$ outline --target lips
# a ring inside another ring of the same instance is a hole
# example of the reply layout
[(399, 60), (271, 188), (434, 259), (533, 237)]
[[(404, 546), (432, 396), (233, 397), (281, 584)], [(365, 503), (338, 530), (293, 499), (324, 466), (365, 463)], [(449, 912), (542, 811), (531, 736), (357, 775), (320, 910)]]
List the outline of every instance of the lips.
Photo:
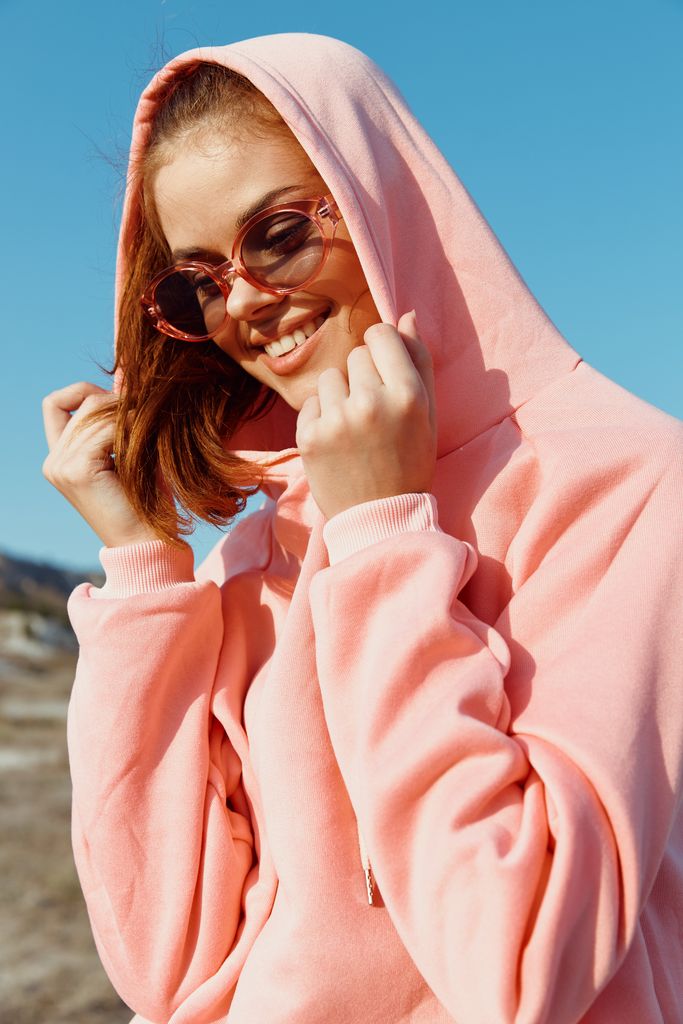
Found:
[(305, 340), (321, 327), (324, 320), (323, 315), (309, 321), (302, 326), (294, 329), (291, 333), (283, 336), (276, 340), (271, 342), (264, 346), (266, 352), (269, 356), (278, 357), (283, 355), (303, 344)]
[(289, 335), (292, 335), (294, 331), (302, 327), (313, 320), (321, 316), (326, 319), (329, 315), (331, 311), (331, 307), (326, 307), (321, 310), (308, 313), (297, 320), (282, 326), (276, 331), (270, 332), (254, 332), (259, 340), (254, 341), (250, 344), (249, 348), (262, 348), (272, 342)]
[[(286, 354), (275, 356), (269, 356), (263, 349), (258, 356), (258, 361), (262, 363), (277, 376), (285, 376), (294, 372), (307, 361), (317, 346), (325, 327), (330, 311), (328, 310), (318, 315), (325, 316), (323, 323), (302, 343)], [(291, 332), (296, 327), (290, 327), (289, 331)]]

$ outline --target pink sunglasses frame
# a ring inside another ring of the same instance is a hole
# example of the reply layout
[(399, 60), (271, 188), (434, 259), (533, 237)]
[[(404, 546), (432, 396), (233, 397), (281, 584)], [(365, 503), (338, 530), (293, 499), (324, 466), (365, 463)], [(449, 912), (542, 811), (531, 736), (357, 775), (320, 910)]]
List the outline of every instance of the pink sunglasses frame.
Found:
[[(164, 320), (154, 298), (156, 288), (161, 281), (171, 274), (180, 270), (198, 270), (207, 273), (219, 287), (227, 304), (231, 286), (226, 278), (238, 275), (258, 289), (272, 295), (283, 295), (297, 291), (311, 283), (321, 271), (331, 250), (338, 224), (343, 219), (332, 195), (274, 205), (261, 211), (245, 223), (235, 238), (230, 259), (218, 266), (195, 260), (181, 261), (159, 272), (149, 283), (141, 297), (144, 312), (160, 332), (174, 338), (192, 343), (208, 340), (221, 331), (230, 318), (227, 312), (220, 326), (204, 336), (189, 335), (173, 327)], [(304, 281), (291, 288), (274, 288), (266, 286), (251, 275), (242, 261), (241, 250), (243, 240), (254, 225), (276, 212), (302, 212), (317, 224), (323, 239), (323, 253), (319, 264), (314, 273)]]

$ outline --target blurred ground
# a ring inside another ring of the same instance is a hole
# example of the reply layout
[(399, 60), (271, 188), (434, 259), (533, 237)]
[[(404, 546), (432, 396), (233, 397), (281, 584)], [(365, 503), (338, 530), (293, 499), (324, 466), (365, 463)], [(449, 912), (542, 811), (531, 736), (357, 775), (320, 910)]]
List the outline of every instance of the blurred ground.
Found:
[(73, 639), (64, 626), (48, 618), (23, 611), (0, 610), (0, 818), (3, 826), (0, 848), (0, 1017), (9, 1024), (128, 1024), (133, 1015), (113, 989), (99, 961), (74, 866), (70, 838), (70, 807), (71, 789), (66, 746), (66, 711), (76, 663)]

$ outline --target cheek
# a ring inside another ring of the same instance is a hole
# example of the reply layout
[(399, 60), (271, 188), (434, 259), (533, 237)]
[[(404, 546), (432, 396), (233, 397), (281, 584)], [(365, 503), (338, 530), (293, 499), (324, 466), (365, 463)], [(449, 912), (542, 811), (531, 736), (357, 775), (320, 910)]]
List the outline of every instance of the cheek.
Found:
[(232, 356), (233, 352), (231, 351), (231, 347), (229, 343), (226, 338), (214, 337), (213, 342), (217, 347), (227, 354)]
[(365, 291), (369, 294), (367, 282), (359, 262), (355, 254), (340, 253), (334, 263), (330, 262), (328, 280), (328, 290), (330, 294), (334, 294), (343, 304), (355, 304)]
[(372, 324), (381, 321), (363, 271), (356, 257), (349, 264), (347, 281), (352, 298), (350, 303), (353, 307), (353, 318), (356, 323), (363, 325), (363, 330)]
[(214, 344), (230, 357), (237, 363), (241, 365), (244, 363), (244, 355), (239, 348), (236, 341), (229, 338), (214, 338)]

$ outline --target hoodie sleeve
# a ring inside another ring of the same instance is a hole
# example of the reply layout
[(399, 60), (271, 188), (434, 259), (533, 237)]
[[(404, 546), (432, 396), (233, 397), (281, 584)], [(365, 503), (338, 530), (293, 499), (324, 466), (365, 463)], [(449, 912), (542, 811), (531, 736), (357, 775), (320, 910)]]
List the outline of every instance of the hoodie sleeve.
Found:
[(515, 594), (494, 628), (476, 618), (457, 597), (478, 564), (474, 547), (440, 530), (433, 494), (407, 494), (358, 505), (328, 520), (323, 530), (331, 564), (313, 577), (310, 593), (321, 692), (330, 735), (387, 911), (420, 972), (455, 1020), (479, 1024), (577, 1024), (624, 960), (667, 844), (681, 793), (683, 708), (680, 686), (680, 551), (678, 482), (658, 480), (637, 507), (616, 507), (602, 536), (581, 526), (566, 531)]
[(68, 712), (67, 739), (73, 788), (72, 839), (75, 862), (100, 959), (119, 996), (134, 1010), (151, 1021), (167, 1021), (181, 1001), (221, 966), (237, 934), (244, 881), (252, 863), (253, 836), (241, 788), (241, 765), (218, 720), (210, 712), (210, 702), (223, 635), (221, 594), (215, 582), (194, 582), (192, 553), (155, 541), (126, 547), (101, 549), (101, 559), (108, 578), (101, 591), (84, 582), (72, 592), (67, 609), (81, 648)]

